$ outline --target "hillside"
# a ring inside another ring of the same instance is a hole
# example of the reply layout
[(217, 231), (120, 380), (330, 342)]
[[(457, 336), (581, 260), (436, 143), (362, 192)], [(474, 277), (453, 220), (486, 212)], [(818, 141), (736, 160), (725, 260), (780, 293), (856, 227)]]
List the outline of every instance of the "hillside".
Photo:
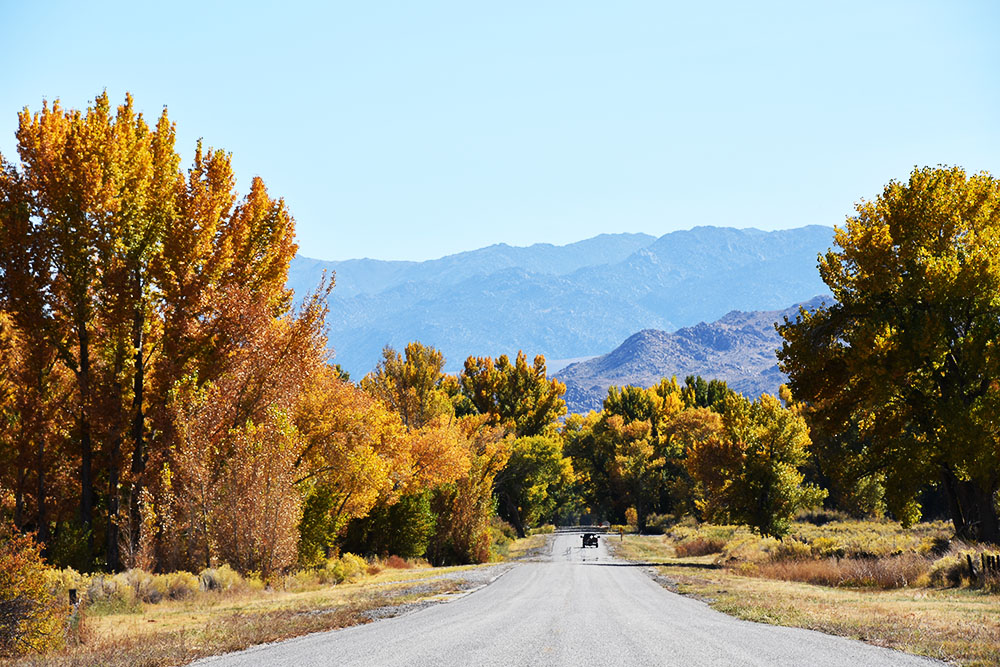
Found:
[(564, 246), (539, 244), (528, 247), (494, 246), (423, 262), (394, 262), (365, 259), (331, 262), (295, 257), (288, 282), (298, 296), (313, 288), (324, 270), (336, 272), (337, 285), (332, 296), (328, 327), (337, 361), (357, 377), (372, 369), (386, 343), (400, 348), (413, 339), (442, 349), (451, 372), (459, 369), (466, 356), (524, 352), (559, 359), (591, 356), (606, 351), (638, 329), (671, 330), (720, 317), (728, 311), (779, 308), (825, 291), (816, 269), (816, 256), (832, 244), (832, 227), (812, 226), (772, 232), (706, 227), (670, 233), (658, 238), (640, 234), (607, 234)]
[(778, 368), (775, 352), (781, 345), (781, 339), (774, 328), (774, 324), (797, 314), (800, 305), (811, 310), (832, 297), (818, 297), (784, 310), (747, 312), (733, 311), (709, 325), (704, 322), (669, 333), (661, 330), (647, 329), (632, 335), (610, 353), (585, 361), (570, 365), (554, 375), (567, 384), (566, 400), (571, 413), (600, 409), (609, 385), (633, 385), (649, 387), (664, 377), (676, 376), (680, 382), (689, 375), (700, 375), (707, 379), (723, 379), (735, 390), (754, 398), (765, 392), (775, 394), (778, 388), (786, 379)]

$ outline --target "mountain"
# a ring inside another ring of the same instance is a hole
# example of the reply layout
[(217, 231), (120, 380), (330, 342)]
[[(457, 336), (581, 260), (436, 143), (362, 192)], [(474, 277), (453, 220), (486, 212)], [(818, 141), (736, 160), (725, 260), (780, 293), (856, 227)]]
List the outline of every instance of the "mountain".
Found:
[(826, 290), (816, 271), (816, 256), (831, 247), (831, 227), (812, 226), (772, 232), (702, 226), (657, 237), (641, 234), (606, 234), (564, 246), (538, 244), (524, 248), (500, 244), (424, 262), (405, 262), (364, 259), (330, 262), (296, 256), (290, 269), (289, 284), (299, 297), (314, 288), (324, 270), (336, 272), (336, 282), (327, 323), (336, 361), (357, 377), (372, 369), (386, 343), (398, 348), (415, 339), (443, 350), (449, 371), (459, 370), (466, 356), (512, 354), (522, 348), (530, 357), (539, 353), (556, 360), (587, 357), (602, 353), (639, 329), (669, 330), (715, 319), (729, 311), (780, 308)]
[(812, 311), (824, 302), (832, 303), (831, 296), (819, 296), (783, 310), (746, 312), (733, 311), (709, 325), (704, 322), (669, 333), (653, 329), (643, 330), (629, 337), (610, 353), (568, 366), (554, 375), (567, 384), (566, 402), (571, 413), (600, 409), (610, 385), (631, 385), (649, 387), (666, 377), (676, 376), (681, 383), (688, 375), (699, 375), (706, 379), (724, 379), (732, 389), (754, 398), (765, 392), (776, 395), (779, 386), (787, 379), (778, 368), (775, 351), (781, 347), (781, 339), (773, 326), (787, 317), (794, 320), (801, 306)]

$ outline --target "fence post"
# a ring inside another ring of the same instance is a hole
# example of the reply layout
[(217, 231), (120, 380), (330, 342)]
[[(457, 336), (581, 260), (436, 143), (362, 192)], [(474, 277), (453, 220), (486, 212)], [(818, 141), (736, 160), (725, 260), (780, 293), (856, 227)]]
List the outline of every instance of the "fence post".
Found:
[(970, 553), (967, 553), (966, 556), (969, 569), (970, 579), (974, 581), (977, 577), (974, 567), (974, 562)]

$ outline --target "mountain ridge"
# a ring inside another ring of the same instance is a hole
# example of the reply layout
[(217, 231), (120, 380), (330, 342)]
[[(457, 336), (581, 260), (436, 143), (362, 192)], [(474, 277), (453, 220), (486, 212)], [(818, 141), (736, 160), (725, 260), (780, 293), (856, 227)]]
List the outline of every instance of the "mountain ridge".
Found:
[(703, 322), (671, 332), (654, 329), (644, 329), (631, 335), (609, 353), (567, 366), (552, 376), (567, 384), (566, 401), (571, 413), (600, 409), (610, 385), (652, 386), (662, 378), (675, 376), (682, 382), (688, 375), (701, 375), (704, 379), (724, 379), (731, 388), (753, 399), (764, 393), (776, 394), (779, 386), (786, 381), (777, 364), (775, 353), (783, 341), (773, 326), (785, 318), (794, 319), (801, 307), (811, 310), (834, 300), (828, 295), (821, 295), (784, 309), (769, 311), (732, 311), (712, 323)]
[(293, 259), (288, 283), (299, 298), (314, 287), (324, 269), (337, 272), (327, 324), (336, 361), (358, 377), (374, 368), (386, 343), (400, 349), (414, 339), (441, 349), (447, 360), (446, 371), (457, 371), (468, 355), (539, 354), (559, 360), (605, 353), (634, 332), (644, 329), (672, 330), (702, 321), (712, 321), (732, 310), (766, 310), (801, 301), (825, 290), (816, 270), (816, 257), (832, 245), (833, 228), (816, 225), (774, 232), (703, 226), (655, 237), (641, 234), (606, 234), (563, 246), (544, 244), (522, 247), (499, 244), (420, 263), (363, 259), (328, 262), (301, 257)]

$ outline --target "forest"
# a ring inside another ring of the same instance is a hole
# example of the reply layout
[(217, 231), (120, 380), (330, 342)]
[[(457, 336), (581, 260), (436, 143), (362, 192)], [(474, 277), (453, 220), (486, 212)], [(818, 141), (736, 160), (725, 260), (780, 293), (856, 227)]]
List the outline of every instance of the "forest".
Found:
[[(400, 351), (387, 347), (374, 371), (355, 381), (335, 364), (323, 326), (334, 275), (306, 296), (285, 289), (289, 263), (297, 250), (291, 213), (257, 177), (239, 194), (230, 153), (199, 144), (183, 167), (166, 109), (150, 126), (129, 97), (116, 107), (102, 94), (86, 110), (65, 109), (57, 102), (19, 114), (16, 163), (2, 157), (0, 186), (0, 619), (39, 619), (47, 596), (38, 574), (46, 567), (88, 572), (200, 572), (224, 566), (266, 582), (291, 571), (316, 569), (342, 556), (424, 558), (437, 565), (485, 562), (497, 557), (499, 545), (543, 525), (612, 524), (653, 531), (686, 516), (705, 522), (748, 526), (762, 536), (783, 538), (797, 513), (820, 506), (856, 517), (888, 517), (908, 527), (929, 514), (950, 518), (956, 536), (998, 545), (997, 491), (1000, 486), (1000, 349), (1000, 181), (949, 167), (915, 169), (907, 183), (892, 182), (836, 231), (836, 247), (819, 259), (819, 271), (837, 301), (778, 325), (785, 342), (777, 357), (790, 380), (777, 397), (744, 398), (716, 379), (665, 378), (653, 387), (611, 387), (599, 413), (567, 415), (561, 382), (548, 377), (542, 356), (469, 357), (459, 374), (446, 374), (442, 353), (415, 340)], [(45, 635), (43, 627), (0, 636), (0, 652), (17, 652)]]

